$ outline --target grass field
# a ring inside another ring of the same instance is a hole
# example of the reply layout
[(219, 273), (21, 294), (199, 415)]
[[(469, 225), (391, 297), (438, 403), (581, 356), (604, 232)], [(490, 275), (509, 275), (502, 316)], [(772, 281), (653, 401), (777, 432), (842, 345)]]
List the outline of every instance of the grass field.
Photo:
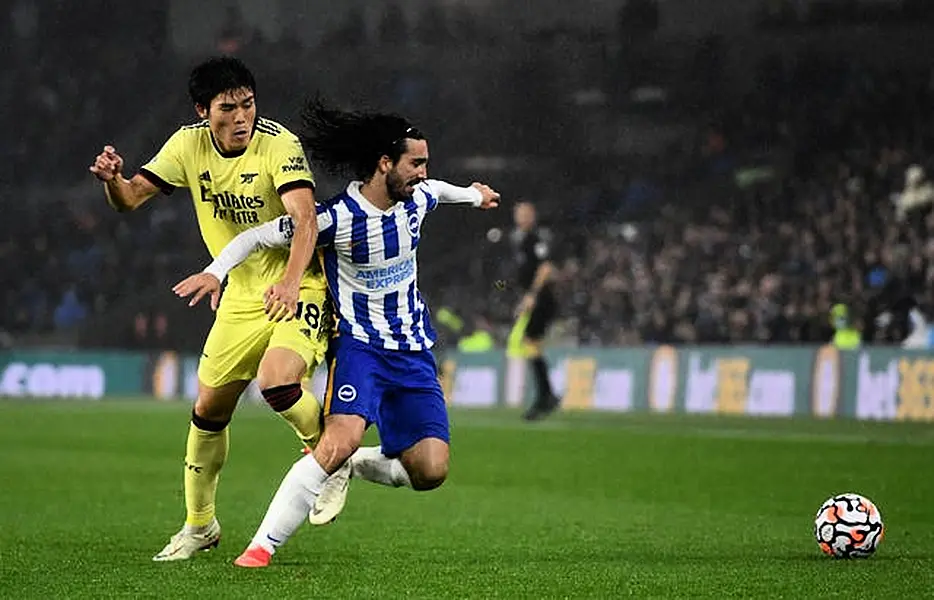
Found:
[[(154, 564), (150, 559), (182, 521), (181, 463), (187, 416), (185, 405), (132, 401), (108, 403), (37, 403), (0, 401), (0, 596), (14, 598), (403, 598), (583, 598), (648, 597), (889, 598), (930, 597), (934, 594), (933, 429), (920, 425), (590, 414), (563, 415), (529, 427), (512, 412), (456, 411), (453, 415), (453, 465), (450, 480), (439, 490), (424, 494), (354, 482), (346, 511), (337, 523), (325, 528), (305, 527), (276, 557), (270, 569), (246, 572), (230, 563), (248, 541), (283, 473), (299, 454), (289, 431), (269, 410), (244, 406), (233, 423), (230, 460), (222, 476), (218, 502), (224, 538), (219, 549), (182, 564)], [(864, 493), (879, 505), (888, 530), (876, 557), (860, 561), (836, 561), (821, 556), (811, 534), (813, 513), (827, 496), (844, 490)]]

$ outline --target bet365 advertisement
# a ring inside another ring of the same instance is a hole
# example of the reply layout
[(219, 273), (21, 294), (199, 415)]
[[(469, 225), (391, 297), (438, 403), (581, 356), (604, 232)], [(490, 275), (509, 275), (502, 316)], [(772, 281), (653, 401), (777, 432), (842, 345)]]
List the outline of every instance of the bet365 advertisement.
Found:
[[(847, 417), (860, 419), (934, 421), (934, 352), (883, 348), (841, 352), (831, 346), (786, 348), (740, 347), (665, 347), (649, 348), (550, 351), (548, 355), (552, 387), (563, 397), (563, 410), (588, 410), (674, 412), (765, 416), (813, 416), (818, 418)], [(482, 354), (451, 354), (445, 364), (445, 391), (450, 403), (463, 406), (523, 406), (530, 401), (536, 384), (525, 361), (506, 358), (502, 352)]]

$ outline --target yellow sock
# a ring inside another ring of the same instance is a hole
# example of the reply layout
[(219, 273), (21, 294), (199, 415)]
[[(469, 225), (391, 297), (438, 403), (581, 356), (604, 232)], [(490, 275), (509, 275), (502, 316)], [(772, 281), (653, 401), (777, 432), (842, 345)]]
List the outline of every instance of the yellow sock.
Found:
[(219, 473), (226, 460), (229, 446), (229, 427), (225, 426), (221, 431), (213, 431), (202, 429), (191, 423), (188, 436), (185, 463), (184, 481), (187, 516), (186, 523), (192, 526), (203, 526), (209, 524), (215, 516), (215, 499)]
[(278, 413), (290, 424), (304, 444), (311, 448), (316, 445), (320, 437), (322, 426), (322, 409), (320, 404), (311, 392), (303, 388), (301, 396), (291, 407)]

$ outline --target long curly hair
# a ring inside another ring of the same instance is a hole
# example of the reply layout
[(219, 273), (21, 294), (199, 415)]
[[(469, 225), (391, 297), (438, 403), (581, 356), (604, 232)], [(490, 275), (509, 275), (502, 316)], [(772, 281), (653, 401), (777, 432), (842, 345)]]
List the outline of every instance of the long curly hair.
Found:
[(300, 138), (312, 161), (333, 175), (350, 176), (365, 181), (372, 177), (381, 158), (386, 155), (395, 163), (406, 150), (406, 139), (425, 139), (424, 135), (405, 118), (395, 114), (346, 111), (327, 106), (319, 96), (307, 101), (301, 113), (302, 126), (300, 132)]

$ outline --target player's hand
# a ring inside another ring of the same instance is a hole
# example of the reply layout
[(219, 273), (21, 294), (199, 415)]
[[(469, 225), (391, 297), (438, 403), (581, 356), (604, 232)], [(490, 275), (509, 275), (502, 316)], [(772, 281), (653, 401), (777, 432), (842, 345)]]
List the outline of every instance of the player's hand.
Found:
[(267, 289), (264, 296), (266, 313), (271, 321), (291, 320), (296, 315), (298, 308), (298, 303), (300, 282), (295, 283), (280, 281)]
[(486, 210), (498, 207), (500, 199), (500, 194), (487, 185), (478, 182), (474, 182), (470, 186), (480, 191), (482, 196), (482, 201), (478, 208)]
[(178, 283), (172, 288), (174, 293), (179, 297), (184, 298), (193, 295), (189, 302), (189, 306), (194, 306), (205, 296), (210, 295), (210, 305), (212, 310), (216, 311), (219, 303), (221, 283), (215, 275), (206, 272), (202, 272), (191, 276)]
[(518, 318), (518, 317), (533, 310), (536, 302), (536, 298), (534, 294), (529, 293), (524, 295), (517, 307), (514, 315)]
[(97, 156), (94, 163), (89, 169), (98, 179), (105, 182), (110, 181), (121, 174), (124, 163), (123, 159), (116, 151), (113, 146), (108, 145), (104, 147), (103, 151)]

